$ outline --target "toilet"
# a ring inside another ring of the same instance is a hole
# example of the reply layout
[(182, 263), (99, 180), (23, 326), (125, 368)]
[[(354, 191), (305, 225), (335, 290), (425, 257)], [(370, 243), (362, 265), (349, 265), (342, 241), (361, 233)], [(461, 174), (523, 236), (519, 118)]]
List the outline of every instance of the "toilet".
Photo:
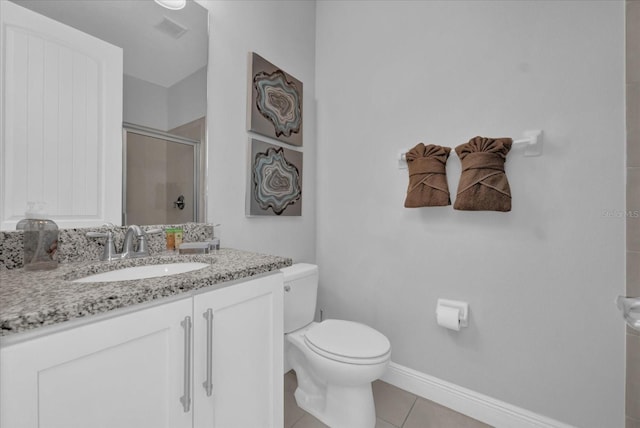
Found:
[(313, 321), (316, 307), (318, 280), (318, 266), (302, 263), (281, 269), (284, 276), (284, 311), (285, 357), (297, 375), (298, 385), (294, 395), (298, 406), (332, 428), (372, 428), (377, 424), (371, 383), (383, 375), (390, 361), (391, 349), (389, 340), (380, 332), (363, 324), (350, 321), (330, 319), (318, 323)]

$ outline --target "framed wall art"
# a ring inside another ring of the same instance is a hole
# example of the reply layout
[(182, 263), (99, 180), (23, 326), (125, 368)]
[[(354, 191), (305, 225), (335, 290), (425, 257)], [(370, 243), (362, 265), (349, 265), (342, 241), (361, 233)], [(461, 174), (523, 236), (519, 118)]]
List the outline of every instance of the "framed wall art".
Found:
[(248, 183), (246, 210), (248, 216), (301, 216), (302, 194), (303, 153), (282, 147), (259, 140), (250, 138), (250, 175)]
[(303, 117), (302, 113), (303, 97), (303, 83), (255, 53), (250, 53), (249, 67), (250, 73), (249, 86), (249, 105), (247, 111), (248, 130), (296, 146), (303, 146), (302, 135)]

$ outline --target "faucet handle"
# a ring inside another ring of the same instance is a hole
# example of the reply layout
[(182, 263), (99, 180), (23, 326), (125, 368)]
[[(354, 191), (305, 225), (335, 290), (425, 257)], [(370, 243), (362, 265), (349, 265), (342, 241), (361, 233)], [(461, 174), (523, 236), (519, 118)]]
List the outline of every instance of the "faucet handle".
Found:
[(145, 231), (143, 229), (142, 232), (138, 237), (138, 247), (136, 253), (139, 255), (148, 255), (147, 241), (146, 239), (148, 234), (158, 234), (163, 232), (163, 229), (157, 228)]
[(87, 232), (86, 235), (87, 237), (94, 238), (106, 238), (110, 232)]
[(113, 234), (110, 230), (106, 232), (87, 232), (85, 236), (92, 238), (106, 238), (104, 249), (101, 259), (103, 261), (111, 260), (120, 256), (115, 249), (113, 238)]
[(116, 227), (113, 223), (109, 222), (103, 224), (102, 225), (101, 227), (107, 228), (107, 232), (91, 232), (91, 231), (86, 233), (86, 236), (92, 238), (100, 238), (104, 237), (109, 239), (110, 234), (112, 239), (112, 233)]

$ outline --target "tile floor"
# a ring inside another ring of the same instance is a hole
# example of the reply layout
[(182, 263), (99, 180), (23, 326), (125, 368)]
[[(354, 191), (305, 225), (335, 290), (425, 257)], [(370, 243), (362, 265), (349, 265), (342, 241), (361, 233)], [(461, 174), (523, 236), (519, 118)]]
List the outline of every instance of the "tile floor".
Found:
[[(373, 391), (376, 408), (377, 423), (375, 428), (486, 428), (490, 426), (435, 403), (412, 394), (382, 381), (373, 382)], [(327, 426), (298, 407), (295, 401), (294, 392), (297, 386), (297, 381), (294, 370), (285, 374), (284, 383), (284, 428), (323, 428)]]

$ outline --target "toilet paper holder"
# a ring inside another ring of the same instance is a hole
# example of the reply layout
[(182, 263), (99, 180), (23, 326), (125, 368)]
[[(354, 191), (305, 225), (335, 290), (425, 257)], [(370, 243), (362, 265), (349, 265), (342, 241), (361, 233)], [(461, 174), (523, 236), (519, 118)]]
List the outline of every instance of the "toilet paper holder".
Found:
[(438, 308), (443, 307), (457, 309), (459, 310), (459, 323), (460, 327), (468, 327), (468, 321), (469, 305), (467, 302), (459, 301), (444, 299), (437, 299), (437, 305), (436, 312), (437, 314)]
[(621, 310), (623, 317), (630, 328), (635, 330), (640, 331), (640, 298), (635, 298), (623, 296), (618, 296), (616, 303), (617, 307)]

